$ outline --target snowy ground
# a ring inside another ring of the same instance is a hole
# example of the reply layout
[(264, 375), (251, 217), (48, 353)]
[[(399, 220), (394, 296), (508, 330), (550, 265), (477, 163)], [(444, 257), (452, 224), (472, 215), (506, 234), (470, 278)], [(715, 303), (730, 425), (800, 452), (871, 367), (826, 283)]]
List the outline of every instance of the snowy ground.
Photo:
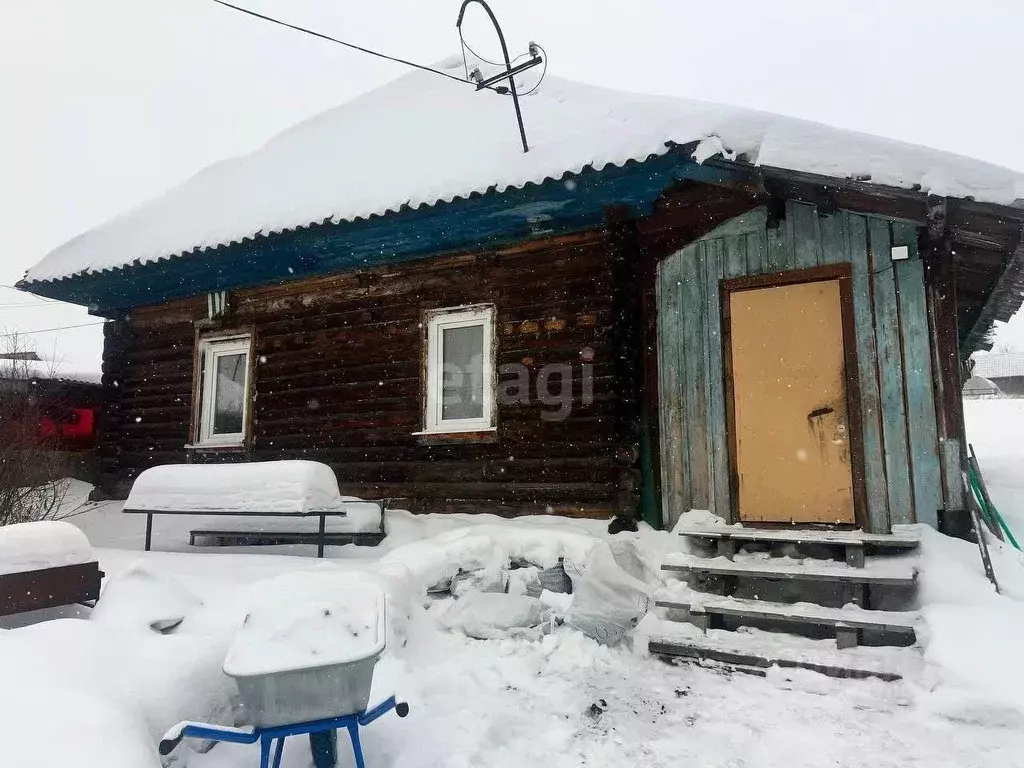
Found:
[[(1024, 748), (1024, 675), (1018, 669), (1017, 649), (1024, 634), (1024, 559), (1002, 547), (993, 552), (1007, 595), (995, 596), (984, 579), (976, 549), (965, 543), (926, 534), (921, 588), (924, 666), (920, 674), (897, 683), (834, 680), (808, 672), (771, 670), (766, 679), (693, 666), (672, 666), (647, 656), (640, 637), (629, 647), (609, 649), (564, 626), (540, 639), (474, 640), (440, 626), (451, 600), (426, 598), (424, 588), (454, 567), (480, 568), (513, 554), (542, 561), (562, 553), (573, 557), (604, 535), (601, 524), (548, 517), (508, 522), (490, 518), (389, 515), (389, 537), (379, 548), (329, 547), (329, 563), (315, 560), (313, 547), (202, 550), (187, 547), (187, 531), (197, 520), (156, 518), (153, 553), (141, 553), (145, 518), (121, 516), (119, 504), (103, 504), (72, 518), (96, 548), (108, 581), (100, 606), (89, 619), (48, 620), (0, 633), (0, 743), (6, 764), (29, 768), (144, 768), (161, 764), (154, 747), (165, 728), (184, 718), (233, 723), (239, 715), (234, 685), (219, 672), (232, 635), (266, 579), (307, 570), (342, 572), (379, 581), (387, 586), (394, 634), (374, 680), (380, 696), (397, 689), (413, 708), (405, 721), (389, 715), (363, 731), (369, 768), (545, 766), (700, 766), (730, 768), (814, 766), (903, 766), (1002, 768), (1020, 763)], [(997, 401), (968, 404), (969, 428), (997, 505), (1024, 534), (1024, 448), (1024, 403)], [(168, 763), (179, 768), (251, 768), (259, 762), (254, 747), (219, 745), (203, 754), (187, 742)], [(654, 565), (677, 543), (672, 536), (647, 530), (633, 536), (648, 562)], [(284, 768), (309, 768), (307, 743), (293, 738), (285, 753)], [(151, 620), (176, 614), (187, 617), (178, 632), (164, 637), (147, 629)], [(351, 757), (343, 747), (339, 766), (351, 768)]]
[(973, 445), (983, 472), (984, 479), (994, 503), (1006, 520), (1017, 539), (1024, 542), (1024, 399), (985, 399), (965, 401), (965, 415), (969, 441)]

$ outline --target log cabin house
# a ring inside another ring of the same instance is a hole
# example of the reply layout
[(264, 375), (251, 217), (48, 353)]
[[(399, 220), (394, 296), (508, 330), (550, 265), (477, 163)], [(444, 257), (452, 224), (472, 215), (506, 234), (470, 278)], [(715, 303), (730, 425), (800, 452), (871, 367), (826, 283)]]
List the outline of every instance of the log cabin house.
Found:
[(954, 155), (772, 115), (684, 100), (619, 93), (549, 77), (538, 92), (521, 100), (531, 152), (522, 154), (510, 100), (418, 71), (296, 127), (252, 154), (213, 166), (162, 197), (68, 243), (28, 272), (19, 287), (38, 295), (86, 305), (105, 325), (99, 492), (123, 498), (138, 471), (162, 463), (314, 458), (333, 466), (343, 492), (418, 511), (575, 515), (670, 526), (688, 509), (707, 509), (730, 520), (817, 523), (886, 532), (896, 523), (948, 524), (962, 517), (965, 440), (961, 405), (962, 363), (1020, 306), (1024, 280), (1024, 178), (1008, 170)]

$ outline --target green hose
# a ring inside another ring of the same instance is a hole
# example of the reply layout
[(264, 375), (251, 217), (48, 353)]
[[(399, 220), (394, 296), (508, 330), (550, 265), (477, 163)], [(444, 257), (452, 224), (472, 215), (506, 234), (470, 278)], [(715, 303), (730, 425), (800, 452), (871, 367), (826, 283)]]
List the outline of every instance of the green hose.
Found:
[(984, 517), (990, 526), (999, 528), (1004, 532), (1007, 539), (1016, 550), (1022, 550), (1003, 518), (994, 505), (987, 502), (981, 490), (980, 483), (974, 468), (968, 464), (969, 480), (972, 491), (978, 503)]

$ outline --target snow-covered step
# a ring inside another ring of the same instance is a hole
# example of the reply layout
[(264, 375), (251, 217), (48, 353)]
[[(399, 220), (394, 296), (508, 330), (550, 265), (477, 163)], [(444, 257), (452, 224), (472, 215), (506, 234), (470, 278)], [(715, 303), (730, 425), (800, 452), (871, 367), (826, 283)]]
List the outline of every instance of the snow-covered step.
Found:
[(916, 646), (905, 648), (861, 646), (838, 650), (832, 640), (817, 640), (781, 633), (746, 628), (741, 631), (710, 630), (705, 633), (691, 625), (652, 619), (646, 623), (650, 653), (702, 662), (714, 662), (747, 669), (763, 670), (776, 666), (782, 668), (802, 668), (839, 678), (877, 678), (889, 681), (916, 674), (923, 664), (920, 649)]
[(919, 535), (914, 531), (885, 534), (877, 534), (855, 531), (788, 528), (765, 528), (734, 526), (691, 526), (677, 529), (679, 535), (688, 538), (715, 541), (718, 556), (732, 557), (741, 543), (752, 542), (778, 544), (811, 545), (843, 549), (848, 564), (858, 567), (864, 564), (864, 552), (869, 549), (906, 550), (918, 548), (920, 541)]
[(915, 585), (916, 569), (904, 561), (879, 559), (870, 561), (863, 567), (852, 567), (846, 564), (826, 561), (792, 560), (788, 558), (769, 558), (730, 560), (723, 557), (709, 558), (694, 557), (683, 553), (669, 553), (662, 567), (664, 571), (731, 577), (757, 578), (775, 580), (818, 581), (864, 585), (878, 585), (902, 587), (911, 587)]
[(856, 607), (831, 608), (809, 603), (790, 604), (710, 595), (699, 593), (688, 599), (677, 601), (669, 599), (658, 600), (656, 604), (660, 607), (685, 611), (694, 625), (703, 630), (711, 629), (713, 617), (727, 616), (743, 619), (775, 621), (800, 626), (826, 626), (835, 629), (838, 648), (854, 647), (860, 643), (860, 630), (869, 630), (902, 636), (912, 643), (916, 638), (915, 631), (918, 615), (914, 612), (899, 612), (867, 610)]
[(906, 549), (915, 548), (920, 544), (919, 535), (915, 532), (884, 534), (876, 534), (859, 531), (785, 528), (772, 529), (722, 525), (724, 526), (698, 526), (678, 528), (677, 533), (682, 536), (719, 539), (728, 538), (745, 541), (761, 541), (842, 545), (857, 544)]

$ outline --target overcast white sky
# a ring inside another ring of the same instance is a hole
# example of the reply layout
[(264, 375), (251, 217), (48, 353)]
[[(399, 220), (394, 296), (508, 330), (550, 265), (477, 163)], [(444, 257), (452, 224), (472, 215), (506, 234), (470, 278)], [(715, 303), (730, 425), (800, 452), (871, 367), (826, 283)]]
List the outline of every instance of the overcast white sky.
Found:
[[(174, 185), (215, 160), (254, 149), (279, 130), (405, 73), (406, 69), (243, 16), (204, 0), (0, 0), (0, 284), (11, 285), (51, 248)], [(615, 88), (719, 101), (797, 116), (962, 153), (1024, 171), (1024, 101), (1019, 90), (1024, 3), (1018, 0), (723, 0), (714, 3), (674, 0), (490, 0), (514, 52), (534, 38), (548, 49), (552, 73)], [(430, 62), (459, 51), (454, 23), (460, 0), (234, 0), (256, 10), (417, 61)], [(27, 331), (97, 321), (83, 311), (0, 287), (0, 329)], [(42, 352), (63, 359), (65, 371), (98, 370), (102, 341), (97, 327), (31, 335)], [(476, 23), (467, 29), (472, 44), (485, 55), (498, 53), (489, 27)], [(1018, 315), (1002, 337), (1024, 350), (1024, 317)]]

